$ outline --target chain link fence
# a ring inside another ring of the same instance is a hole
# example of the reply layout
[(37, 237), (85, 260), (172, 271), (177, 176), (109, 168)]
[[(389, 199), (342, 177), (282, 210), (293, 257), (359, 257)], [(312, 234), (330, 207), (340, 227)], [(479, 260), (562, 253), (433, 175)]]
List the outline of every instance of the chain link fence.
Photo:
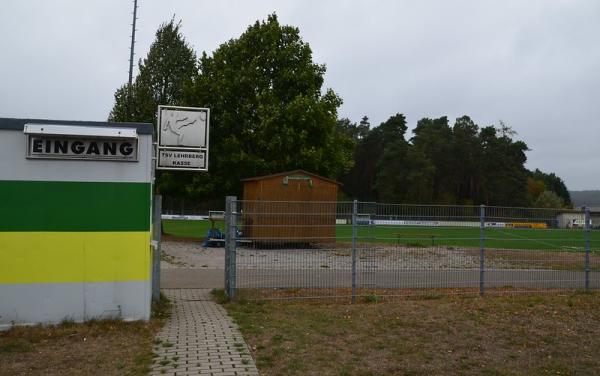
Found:
[(474, 206), (395, 205), (366, 202), (243, 201), (229, 196), (226, 203), (225, 281), (227, 294), (231, 297), (239, 296), (248, 299), (305, 299), (316, 298), (369, 299), (420, 294), (496, 294), (553, 292), (562, 290), (593, 289), (600, 287), (600, 232), (596, 228), (600, 223), (592, 223), (589, 210), (515, 208)]
[(211, 199), (199, 201), (183, 197), (169, 196), (163, 196), (162, 213), (170, 215), (208, 215), (210, 211), (223, 210), (223, 199)]

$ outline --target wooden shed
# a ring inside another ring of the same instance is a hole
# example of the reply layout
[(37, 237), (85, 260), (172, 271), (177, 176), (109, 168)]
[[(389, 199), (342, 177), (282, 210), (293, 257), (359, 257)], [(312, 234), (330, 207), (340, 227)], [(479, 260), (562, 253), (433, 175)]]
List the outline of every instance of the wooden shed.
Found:
[(340, 183), (324, 177), (302, 170), (296, 170), (269, 175), (243, 179), (244, 191), (242, 208), (243, 236), (257, 243), (322, 243), (335, 242), (336, 230), (336, 202)]

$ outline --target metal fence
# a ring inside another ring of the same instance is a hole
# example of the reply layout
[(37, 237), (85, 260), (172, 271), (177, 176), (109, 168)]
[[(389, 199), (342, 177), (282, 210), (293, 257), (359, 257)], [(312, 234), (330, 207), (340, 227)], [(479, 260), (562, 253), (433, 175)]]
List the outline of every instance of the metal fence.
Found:
[(194, 200), (185, 197), (169, 196), (163, 196), (162, 210), (162, 214), (177, 215), (208, 215), (209, 211), (223, 210), (223, 201), (222, 199)]
[(562, 290), (595, 289), (600, 288), (600, 232), (590, 218), (590, 210), (544, 209), (473, 206), (392, 205), (367, 202), (320, 202), (244, 201), (228, 196), (226, 203), (225, 277), (227, 294), (231, 297), (239, 296), (248, 299), (343, 298), (351, 301), (420, 294), (493, 294), (553, 292)]

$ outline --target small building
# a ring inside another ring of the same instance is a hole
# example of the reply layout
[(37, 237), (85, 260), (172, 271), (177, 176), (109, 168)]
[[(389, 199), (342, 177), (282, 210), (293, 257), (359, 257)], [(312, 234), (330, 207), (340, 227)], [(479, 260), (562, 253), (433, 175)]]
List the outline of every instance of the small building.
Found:
[(600, 229), (600, 207), (590, 207), (590, 214), (591, 224), (592, 228), (596, 229)]
[(242, 179), (244, 190), (242, 206), (242, 232), (244, 237), (256, 243), (320, 243), (335, 242), (336, 232), (336, 219), (337, 197), (340, 184), (333, 180), (302, 170), (296, 170), (269, 175)]
[(585, 216), (583, 211), (562, 211), (557, 214), (557, 222), (558, 228), (575, 228), (579, 227), (584, 228), (584, 220)]
[(152, 183), (152, 124), (91, 122), (0, 118), (0, 194), (2, 202), (0, 214), (0, 329), (16, 324), (57, 323), (63, 320), (85, 321), (90, 319), (119, 318), (126, 320), (150, 319), (152, 250), (150, 246)]
[[(566, 211), (567, 210), (557, 213), (557, 224), (559, 228), (585, 228), (585, 214), (583, 210), (572, 210)], [(591, 228), (596, 228), (600, 227), (600, 208), (594, 207), (590, 208), (590, 224)]]

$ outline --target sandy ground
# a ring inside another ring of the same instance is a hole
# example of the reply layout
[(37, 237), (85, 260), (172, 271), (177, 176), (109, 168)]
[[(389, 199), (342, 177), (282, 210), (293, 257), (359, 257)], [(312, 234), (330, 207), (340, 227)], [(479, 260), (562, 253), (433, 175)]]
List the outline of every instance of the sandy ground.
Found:
[(163, 254), (161, 264), (161, 269), (184, 268), (213, 269), (224, 269), (224, 248), (207, 248), (202, 246), (202, 242), (198, 241), (162, 241), (161, 248)]
[[(411, 248), (386, 245), (369, 244), (367, 248), (356, 250), (357, 286), (377, 286), (383, 288), (409, 288), (413, 287), (442, 288), (478, 288), (480, 279), (479, 249), (457, 249), (450, 247)], [(322, 249), (254, 249), (237, 247), (237, 288), (348, 288), (352, 274), (352, 257), (347, 245), (338, 245), (338, 248)], [(485, 263), (486, 287), (512, 286), (526, 288), (582, 288), (584, 284), (583, 255), (564, 252), (539, 252), (527, 250), (509, 250), (487, 249)], [(169, 241), (162, 242), (163, 256), (161, 278), (161, 286), (165, 288), (224, 288), (224, 248), (204, 248), (198, 241)], [(600, 281), (600, 261), (594, 257), (589, 278), (591, 288), (598, 288)]]
[[(432, 248), (404, 248), (380, 246), (373, 246), (366, 249), (358, 249), (357, 254), (357, 268), (384, 270), (409, 269), (432, 270), (468, 269), (479, 269), (479, 257), (477, 252), (442, 247)], [(237, 252), (237, 265), (239, 269), (273, 269), (277, 270), (294, 269), (308, 270), (315, 269), (351, 269), (352, 261), (350, 250), (346, 249), (281, 249), (263, 250), (238, 247)], [(161, 267), (165, 269), (183, 268), (190, 269), (224, 269), (224, 248), (206, 248), (199, 242), (163, 241), (162, 246), (163, 255)], [(500, 260), (489, 260), (487, 267), (506, 268), (511, 267), (511, 262)]]

